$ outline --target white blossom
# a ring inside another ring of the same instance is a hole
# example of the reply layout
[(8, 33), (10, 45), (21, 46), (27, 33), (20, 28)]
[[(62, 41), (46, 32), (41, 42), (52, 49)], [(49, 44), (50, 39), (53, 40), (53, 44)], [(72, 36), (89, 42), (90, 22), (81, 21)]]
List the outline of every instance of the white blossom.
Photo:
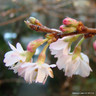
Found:
[(83, 53), (80, 53), (80, 56), (79, 56), (75, 59), (74, 60), (72, 59), (73, 55), (72, 54), (68, 55), (64, 56), (66, 55), (60, 57), (60, 59), (59, 57), (57, 63), (56, 61), (57, 67), (61, 70), (62, 68), (64, 72), (65, 70), (65, 75), (69, 77), (72, 77), (72, 75), (81, 75), (79, 76), (85, 77), (89, 76), (89, 75), (92, 70), (89, 65), (89, 60), (88, 56)]
[(53, 76), (53, 72), (51, 68), (49, 67), (55, 67), (56, 65), (55, 64), (49, 65), (45, 63), (40, 65), (37, 63), (27, 63), (27, 62), (24, 64), (22, 64), (21, 68), (18, 69), (18, 75), (22, 77), (24, 77), (25, 81), (30, 83), (34, 82), (38, 83), (37, 82), (45, 84), (43, 83), (45, 83), (48, 76), (48, 74), (51, 78), (55, 77)]
[(16, 44), (16, 48), (11, 44), (9, 42), (9, 45), (12, 50), (12, 51), (7, 52), (4, 56), (5, 58), (4, 57), (4, 62), (6, 66), (12, 66), (16, 63), (20, 62), (24, 62), (26, 60), (26, 56), (24, 54), (25, 51), (23, 49), (20, 43), (18, 43)]
[[(52, 56), (53, 55), (55, 55), (55, 57), (58, 57), (62, 55), (62, 54), (59, 53), (64, 52), (62, 53), (66, 55), (69, 53), (69, 42), (67, 42), (64, 40), (70, 38), (70, 36), (67, 37), (62, 37), (64, 38), (59, 39), (55, 42), (51, 43), (49, 48), (50, 48)], [(65, 51), (63, 51), (63, 50), (64, 50)]]

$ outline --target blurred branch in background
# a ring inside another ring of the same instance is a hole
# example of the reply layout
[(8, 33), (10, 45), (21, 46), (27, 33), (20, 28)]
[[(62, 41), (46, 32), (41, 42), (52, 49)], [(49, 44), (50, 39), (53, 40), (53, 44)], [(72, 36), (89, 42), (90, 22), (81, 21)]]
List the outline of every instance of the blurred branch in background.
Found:
[[(94, 22), (95, 19), (96, 21), (96, 18), (92, 16), (95, 16), (96, 2), (93, 0), (53, 0), (49, 2), (50, 1), (44, 0), (39, 0), (41, 1), (35, 0), (37, 1), (32, 0), (32, 3), (30, 0), (26, 1), (26, 0), (24, 2), (24, 4), (22, 0), (21, 1), (20, 3), (18, 0), (15, 2), (16, 1), (12, 2), (14, 3), (10, 2), (16, 6), (16, 3), (19, 8), (15, 8), (9, 9), (9, 8), (5, 11), (3, 10), (6, 10), (2, 8), (1, 16), (3, 16), (3, 20), (4, 22), (4, 18), (9, 15), (10, 18), (12, 18), (12, 22), (11, 20), (9, 20), (5, 22), (0, 23), (0, 26), (2, 26), (6, 24), (9, 24), (10, 22), (12, 23), (22, 19), (24, 16), (24, 18), (28, 17), (24, 15), (26, 14), (30, 14), (30, 16), (32, 12), (42, 12), (49, 15), (61, 18), (63, 19), (66, 16), (71, 16), (72, 14), (72, 17), (78, 14), (79, 15), (79, 14), (82, 15), (80, 14), (84, 15), (81, 19), (80, 15), (79, 17), (78, 15), (79, 19), (80, 19), (84, 21), (90, 22)], [(16, 17), (16, 21), (15, 19), (15, 18), (14, 18), (16, 14), (20, 14), (18, 13), (22, 14), (22, 16), (17, 18), (17, 15)], [(89, 15), (86, 19), (85, 15), (88, 15)], [(90, 14), (88, 12), (89, 10)], [(13, 18), (12, 16), (13, 13)], [(6, 23), (7, 22), (9, 23)]]
[(6, 79), (0, 80), (0, 85), (4, 84), (5, 83), (24, 83), (24, 80), (23, 80), (16, 78), (8, 78), (10, 79)]
[(24, 14), (22, 15), (17, 17), (7, 21), (0, 23), (0, 26), (3, 26), (8, 24), (13, 23), (17, 21), (21, 20), (30, 16), (29, 14)]

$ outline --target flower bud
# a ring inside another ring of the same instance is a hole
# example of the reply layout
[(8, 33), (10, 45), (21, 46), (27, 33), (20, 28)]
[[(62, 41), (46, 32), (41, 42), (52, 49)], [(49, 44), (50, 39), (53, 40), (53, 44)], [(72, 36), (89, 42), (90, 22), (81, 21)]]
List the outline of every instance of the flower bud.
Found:
[(63, 25), (62, 25), (59, 27), (62, 32), (65, 32), (70, 33), (76, 31), (76, 28), (74, 27), (66, 27)]
[(47, 41), (47, 39), (39, 39), (32, 41), (28, 44), (27, 49), (29, 52), (35, 52), (36, 51), (36, 47), (37, 48), (41, 45)]
[(30, 28), (31, 23), (27, 20), (28, 21), (24, 21), (28, 28)]
[(63, 21), (63, 24), (67, 26), (72, 26), (77, 27), (79, 23), (77, 20), (67, 17), (67, 19), (66, 17)]
[(26, 58), (26, 62), (30, 62), (32, 60), (32, 56), (33, 56), (35, 52), (26, 51), (25, 54)]
[(42, 26), (42, 23), (41, 25), (40, 21), (33, 17), (29, 17), (28, 21), (32, 24)]
[(93, 43), (93, 47), (96, 52), (96, 39)]

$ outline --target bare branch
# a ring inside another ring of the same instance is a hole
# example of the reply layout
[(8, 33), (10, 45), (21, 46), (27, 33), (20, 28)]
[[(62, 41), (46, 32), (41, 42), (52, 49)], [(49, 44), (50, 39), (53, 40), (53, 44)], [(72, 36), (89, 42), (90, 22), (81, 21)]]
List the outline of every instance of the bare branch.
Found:
[(0, 26), (3, 26), (8, 24), (13, 23), (20, 20), (25, 18), (29, 16), (31, 14), (24, 14), (22, 15), (12, 19), (5, 22), (0, 23)]

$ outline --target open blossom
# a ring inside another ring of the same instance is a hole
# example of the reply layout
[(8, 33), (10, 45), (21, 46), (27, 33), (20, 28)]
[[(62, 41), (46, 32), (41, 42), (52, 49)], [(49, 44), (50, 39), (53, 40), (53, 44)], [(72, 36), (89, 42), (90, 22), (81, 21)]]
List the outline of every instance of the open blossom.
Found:
[[(66, 37), (61, 38), (63, 39), (58, 39), (57, 41), (49, 45), (51, 46), (49, 47), (51, 51), (51, 54), (58, 58), (58, 59), (56, 63), (57, 67), (61, 70), (62, 68), (64, 72), (65, 70), (65, 75), (69, 77), (71, 77), (73, 75), (79, 75), (83, 77), (85, 77), (89, 76), (90, 72), (91, 70), (92, 72), (92, 70), (89, 65), (89, 60), (87, 56), (88, 55), (86, 55), (82, 53), (79, 54), (81, 55), (77, 55), (77, 56), (74, 60), (73, 57), (74, 54), (72, 53), (71, 55), (69, 51), (70, 49), (70, 42), (68, 42), (68, 41), (70, 37), (70, 36)], [(70, 39), (71, 40), (74, 38)]]
[(12, 51), (7, 52), (4, 57), (5, 57), (4, 60), (5, 65), (8, 66), (12, 66), (16, 63), (20, 62), (24, 62), (26, 60), (26, 56), (24, 54), (25, 52), (22, 47), (20, 43), (18, 43), (16, 44), (16, 48), (11, 44), (9, 42), (9, 45), (12, 50)]
[[(62, 53), (66, 55), (69, 53), (69, 42), (66, 42), (66, 39), (70, 38), (70, 36), (66, 36), (68, 37), (64, 37), (60, 39), (59, 39), (55, 42), (51, 43), (49, 49), (50, 47), (51, 53), (53, 56), (54, 54), (56, 58), (57, 57), (61, 55), (60, 53), (64, 52)], [(64, 51), (63, 52), (63, 50), (64, 50)]]
[(77, 57), (77, 58), (73, 60), (72, 56), (73, 58), (73, 55), (71, 54), (65, 56), (64, 54), (64, 56), (62, 55), (63, 56), (59, 57), (57, 62), (56, 63), (57, 67), (61, 70), (62, 68), (64, 72), (65, 70), (65, 75), (69, 77), (72, 77), (72, 75), (79, 75), (83, 77), (85, 77), (89, 76), (89, 75), (92, 70), (89, 65), (89, 58), (87, 57), (88, 56), (82, 53), (79, 54), (81, 55)]
[(51, 68), (49, 67), (53, 67), (57, 66), (53, 64), (51, 65), (45, 64), (47, 63), (42, 64), (34, 63), (27, 62), (24, 64), (22, 64), (21, 68), (18, 69), (18, 75), (22, 77), (24, 77), (24, 78), (26, 81), (27, 82), (31, 83), (34, 82), (38, 83), (37, 82), (45, 84), (44, 83), (46, 82), (48, 75), (52, 78), (54, 77), (53, 74), (53, 72)]

